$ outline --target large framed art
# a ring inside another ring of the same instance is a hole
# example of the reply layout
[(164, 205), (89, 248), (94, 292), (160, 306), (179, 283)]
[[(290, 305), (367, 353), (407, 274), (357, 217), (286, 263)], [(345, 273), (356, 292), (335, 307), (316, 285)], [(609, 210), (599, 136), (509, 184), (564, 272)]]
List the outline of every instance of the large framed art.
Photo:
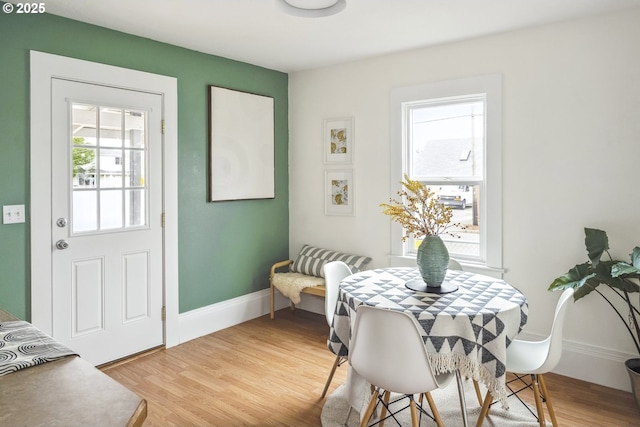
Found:
[(216, 86), (209, 86), (209, 202), (251, 199), (267, 199), (275, 197), (275, 162), (274, 141), (275, 137), (274, 118), (274, 97), (265, 96)]

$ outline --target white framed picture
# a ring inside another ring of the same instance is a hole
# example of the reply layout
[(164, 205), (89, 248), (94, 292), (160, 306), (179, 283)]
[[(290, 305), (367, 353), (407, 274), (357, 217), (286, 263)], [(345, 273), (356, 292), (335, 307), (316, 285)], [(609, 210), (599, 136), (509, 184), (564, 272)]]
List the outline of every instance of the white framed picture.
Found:
[(354, 208), (355, 204), (354, 193), (354, 176), (352, 168), (343, 170), (325, 170), (325, 215), (342, 215), (351, 216), (355, 213)]
[(324, 134), (323, 141), (324, 161), (326, 164), (335, 163), (352, 163), (354, 159), (354, 121), (352, 117), (343, 117), (345, 118), (328, 119), (324, 121)]
[(275, 199), (275, 136), (274, 105), (275, 101), (273, 97), (209, 85), (209, 201), (213, 202), (250, 199)]

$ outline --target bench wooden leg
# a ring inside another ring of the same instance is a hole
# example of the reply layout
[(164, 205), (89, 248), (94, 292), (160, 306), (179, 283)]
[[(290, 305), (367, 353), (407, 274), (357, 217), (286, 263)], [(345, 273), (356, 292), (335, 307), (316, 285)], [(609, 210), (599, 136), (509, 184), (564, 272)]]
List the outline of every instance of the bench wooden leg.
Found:
[(271, 282), (270, 287), (270, 318), (273, 319), (274, 319), (274, 310), (275, 296), (274, 292), (275, 292), (273, 284)]

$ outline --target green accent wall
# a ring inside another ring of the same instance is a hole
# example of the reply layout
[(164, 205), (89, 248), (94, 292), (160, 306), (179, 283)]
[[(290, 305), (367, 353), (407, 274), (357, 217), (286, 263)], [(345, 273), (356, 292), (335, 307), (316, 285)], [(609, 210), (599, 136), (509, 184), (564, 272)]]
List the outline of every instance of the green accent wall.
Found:
[[(181, 313), (254, 292), (268, 287), (269, 267), (273, 262), (288, 258), (288, 76), (284, 73), (186, 49), (48, 14), (34, 15), (9, 15), (0, 13), (0, 205), (25, 204), (28, 216), (30, 195), (29, 188), (30, 124), (29, 51), (33, 50), (175, 77), (178, 82), (179, 266), (179, 308)], [(276, 199), (207, 203), (208, 154), (207, 85), (214, 85), (275, 97), (275, 139)], [(0, 306), (22, 319), (30, 320), (30, 228), (28, 220), (25, 224), (0, 224)]]

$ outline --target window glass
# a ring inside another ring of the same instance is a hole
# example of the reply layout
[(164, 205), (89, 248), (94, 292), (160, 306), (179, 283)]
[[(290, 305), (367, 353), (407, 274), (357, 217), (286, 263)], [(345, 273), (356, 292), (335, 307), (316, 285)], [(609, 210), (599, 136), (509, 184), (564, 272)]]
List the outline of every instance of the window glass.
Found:
[(125, 193), (125, 227), (132, 227), (144, 225), (144, 218), (146, 218), (145, 206), (146, 194), (145, 190), (127, 190)]
[(100, 229), (105, 230), (123, 228), (123, 211), (122, 206), (123, 192), (120, 190), (113, 190), (109, 191), (100, 191)]
[(473, 178), (481, 180), (483, 175), (484, 131), (484, 97), (473, 97), (468, 101), (464, 100), (455, 101), (439, 100), (408, 105), (409, 146), (411, 159), (411, 169), (410, 174), (412, 178), (425, 181), (432, 179), (440, 180), (449, 178), (454, 179)]
[[(409, 175), (411, 179), (418, 180), (427, 185), (437, 194), (443, 204), (453, 209), (452, 222), (461, 224), (464, 229), (452, 235), (446, 234), (441, 236), (451, 255), (455, 257), (476, 259), (480, 257), (480, 236), (481, 226), (478, 215), (481, 201), (480, 192), (484, 175), (484, 164), (485, 128), (484, 123), (485, 99), (484, 95), (470, 95), (472, 96), (419, 101), (405, 104), (406, 129), (404, 133), (407, 137), (405, 142), (409, 160)], [(411, 238), (408, 242), (407, 253), (416, 253), (421, 240)]]
[(122, 121), (123, 117), (121, 109), (106, 107), (100, 107), (100, 126), (99, 130), (100, 138), (100, 145), (104, 147), (122, 147), (123, 142)]
[(97, 191), (74, 191), (72, 203), (73, 203), (73, 232), (86, 232), (98, 230), (97, 217), (95, 213), (97, 209)]

